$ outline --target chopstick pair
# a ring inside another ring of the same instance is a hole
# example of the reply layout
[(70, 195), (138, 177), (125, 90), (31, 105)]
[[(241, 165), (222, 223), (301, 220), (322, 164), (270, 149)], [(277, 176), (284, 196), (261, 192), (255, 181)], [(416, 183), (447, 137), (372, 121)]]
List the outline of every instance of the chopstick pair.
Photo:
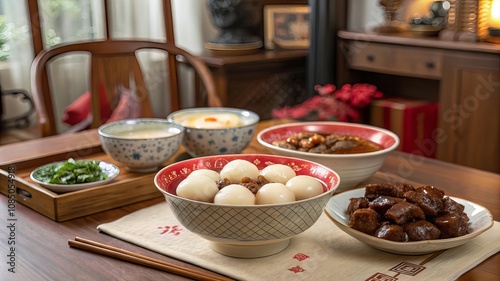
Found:
[(76, 237), (75, 240), (69, 240), (68, 243), (70, 247), (78, 248), (84, 250), (137, 264), (161, 270), (167, 272), (197, 280), (205, 280), (209, 281), (213, 280), (218, 281), (229, 281), (233, 279), (199, 271), (195, 269), (191, 269), (142, 255), (125, 250), (115, 247), (79, 237)]

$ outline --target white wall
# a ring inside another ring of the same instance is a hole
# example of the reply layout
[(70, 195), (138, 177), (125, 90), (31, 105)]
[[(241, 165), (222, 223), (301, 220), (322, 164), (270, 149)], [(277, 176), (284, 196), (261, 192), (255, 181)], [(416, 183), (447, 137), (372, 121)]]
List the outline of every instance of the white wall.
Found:
[[(211, 21), (207, 5), (205, 0), (172, 0), (175, 39), (178, 46), (194, 54), (200, 54), (204, 49), (203, 44), (217, 35), (217, 31)], [(193, 85), (194, 73), (189, 69), (183, 68), (179, 77), (182, 89), (181, 105), (184, 107), (192, 107), (195, 105), (194, 98), (194, 90)]]
[(378, 1), (374, 0), (348, 0), (348, 16), (347, 29), (351, 31), (355, 31), (362, 32), (382, 23), (383, 21), (383, 11), (378, 4)]
[(202, 52), (204, 43), (217, 35), (217, 30), (212, 23), (207, 6), (207, 1), (203, 0), (172, 0), (176, 44), (181, 47), (195, 54)]

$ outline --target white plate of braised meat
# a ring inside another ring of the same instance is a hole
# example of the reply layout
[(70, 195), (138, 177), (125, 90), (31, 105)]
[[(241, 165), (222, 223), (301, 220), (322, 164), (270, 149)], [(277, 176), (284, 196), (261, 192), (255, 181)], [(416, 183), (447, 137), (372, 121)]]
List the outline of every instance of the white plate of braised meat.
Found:
[(343, 231), (362, 242), (380, 250), (392, 253), (406, 255), (419, 255), (447, 249), (462, 245), (493, 226), (494, 221), (490, 212), (482, 206), (466, 200), (445, 195), (443, 191), (431, 186), (415, 187), (405, 184), (369, 184), (363, 188), (347, 191), (332, 196), (324, 210), (332, 221)]

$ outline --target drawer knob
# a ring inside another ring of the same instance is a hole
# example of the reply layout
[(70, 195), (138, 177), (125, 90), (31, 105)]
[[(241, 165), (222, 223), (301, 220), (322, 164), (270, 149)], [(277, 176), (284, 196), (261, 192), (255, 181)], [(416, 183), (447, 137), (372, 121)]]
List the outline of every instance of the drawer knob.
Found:
[(425, 64), (428, 69), (434, 69), (435, 67), (435, 66), (434, 62), (426, 62)]
[(367, 61), (372, 62), (376, 59), (375, 58), (373, 55), (367, 55), (366, 59), (367, 57)]

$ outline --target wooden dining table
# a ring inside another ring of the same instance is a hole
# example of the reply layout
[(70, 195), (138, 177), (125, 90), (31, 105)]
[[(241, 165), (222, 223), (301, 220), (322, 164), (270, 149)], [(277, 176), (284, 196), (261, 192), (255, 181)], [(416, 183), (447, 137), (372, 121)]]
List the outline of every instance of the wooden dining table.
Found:
[[(0, 210), (2, 210), (2, 220), (0, 248), (1, 258), (0, 280), (164, 280), (190, 280), (183, 277), (155, 269), (76, 249), (68, 246), (68, 240), (81, 237), (97, 241), (192, 269), (206, 270), (193, 265), (143, 248), (99, 232), (97, 226), (120, 218), (133, 212), (164, 201), (162, 196), (147, 200), (61, 222), (55, 221), (23, 205), (20, 198), (18, 202), (9, 201), (8, 196), (0, 195)], [(500, 175), (402, 152), (394, 151), (387, 158), (379, 171), (361, 184), (399, 179), (417, 185), (432, 185), (441, 189), (448, 195), (463, 198), (488, 208), (496, 221), (500, 221)], [(80, 140), (84, 139), (98, 150), (99, 142), (96, 129), (82, 132), (62, 135), (0, 146), (0, 168), (8, 167), (10, 163), (17, 163), (18, 169), (22, 170), (37, 161), (50, 161), (50, 153), (82, 149)], [(498, 252), (464, 274), (457, 280), (500, 280), (500, 256)], [(242, 153), (270, 153), (254, 139)], [(268, 120), (259, 123), (258, 130), (277, 124), (288, 122), (290, 120)], [(178, 160), (185, 153), (182, 148), (164, 165)], [(9, 215), (9, 210), (14, 211), (14, 221)], [(335, 268), (332, 268), (332, 279), (335, 275)], [(7, 181), (1, 181), (0, 185), (7, 185)]]

